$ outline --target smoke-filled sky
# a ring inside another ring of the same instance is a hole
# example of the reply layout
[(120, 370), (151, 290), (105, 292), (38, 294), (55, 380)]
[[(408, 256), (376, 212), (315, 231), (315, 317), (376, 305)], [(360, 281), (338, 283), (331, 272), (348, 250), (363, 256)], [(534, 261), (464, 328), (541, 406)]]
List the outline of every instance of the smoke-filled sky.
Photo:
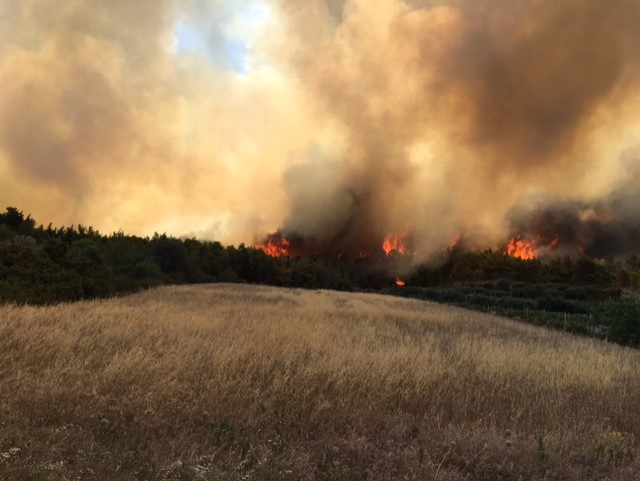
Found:
[(425, 258), (460, 235), (477, 246), (495, 246), (512, 234), (558, 236), (573, 222), (571, 242), (590, 242), (591, 228), (620, 230), (616, 251), (630, 251), (640, 230), (640, 3), (636, 0), (223, 0), (0, 0), (0, 207), (16, 206), (43, 223), (92, 225), (105, 233), (117, 230), (144, 235), (160, 232), (221, 240), (226, 243), (251, 243), (277, 230), (329, 251), (357, 253), (374, 247), (389, 233), (410, 231), (416, 253)]

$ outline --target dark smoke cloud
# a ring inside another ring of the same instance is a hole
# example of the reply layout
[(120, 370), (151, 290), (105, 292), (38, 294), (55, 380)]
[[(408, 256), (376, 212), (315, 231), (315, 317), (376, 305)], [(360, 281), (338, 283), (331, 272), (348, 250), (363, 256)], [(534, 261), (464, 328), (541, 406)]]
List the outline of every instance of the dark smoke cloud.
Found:
[(554, 202), (544, 199), (516, 209), (511, 213), (513, 233), (539, 240), (542, 245), (550, 245), (556, 238), (559, 243), (554, 253), (567, 255), (584, 254), (595, 258), (626, 257), (640, 252), (640, 211), (638, 207), (640, 199), (640, 162), (629, 163), (629, 170), (624, 181), (605, 198), (589, 202), (578, 200), (562, 200)]
[[(436, 255), (458, 235), (473, 247), (496, 247), (511, 235), (563, 235), (597, 255), (607, 250), (623, 253), (632, 250), (637, 214), (637, 156), (627, 153), (640, 151), (640, 4), (635, 0), (566, 0), (559, 2), (532, 0), (240, 0), (47, 1), (0, 2), (0, 202), (26, 209), (37, 218), (62, 223), (91, 223), (104, 230), (119, 229), (145, 234), (156, 231), (218, 238), (225, 242), (254, 242), (278, 230), (308, 251), (355, 255), (379, 248), (385, 236), (408, 231), (418, 262)], [(185, 24), (205, 40), (206, 51), (179, 52), (175, 31)], [(247, 58), (230, 58), (228, 40), (241, 37)]]
[[(320, 195), (299, 196), (291, 186), (291, 212), (282, 231), (354, 252), (409, 224), (415, 233), (417, 248), (425, 256), (438, 251), (459, 233), (480, 243), (492, 243), (510, 232), (507, 213), (532, 195), (559, 198), (562, 205), (604, 205), (618, 209), (611, 199), (593, 200), (592, 169), (605, 176), (598, 195), (608, 194), (619, 168), (620, 151), (597, 151), (592, 140), (600, 135), (599, 115), (623, 115), (620, 104), (637, 96), (638, 53), (640, 49), (640, 5), (630, 0), (545, 2), (480, 0), (443, 2), (417, 1), (406, 3), (388, 0), (372, 4), (356, 1), (315, 3), (303, 10), (296, 1), (281, 1), (289, 26), (296, 34), (291, 60), (315, 104), (343, 128), (347, 139), (342, 163), (325, 163), (322, 168), (337, 172), (317, 177), (317, 160), (295, 168), (309, 178), (340, 177), (339, 187), (334, 183)], [(633, 209), (632, 196), (626, 196), (624, 210)], [(340, 23), (331, 29), (327, 17)]]

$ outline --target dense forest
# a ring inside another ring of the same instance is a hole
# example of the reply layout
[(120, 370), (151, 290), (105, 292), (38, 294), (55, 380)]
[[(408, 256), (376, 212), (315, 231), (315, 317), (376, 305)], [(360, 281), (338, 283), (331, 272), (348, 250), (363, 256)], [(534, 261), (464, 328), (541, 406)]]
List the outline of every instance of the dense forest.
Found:
[(91, 227), (81, 225), (61, 228), (37, 226), (35, 219), (10, 206), (0, 217), (0, 302), (11, 302), (41, 304), (111, 296), (165, 284), (236, 282), (344, 290), (352, 288), (348, 266), (328, 258), (300, 259), (274, 258), (257, 249), (243, 245), (226, 247), (218, 242), (199, 241), (195, 239), (179, 239), (159, 234), (143, 238), (119, 232), (104, 236)]
[[(0, 302), (43, 304), (111, 296), (165, 284), (236, 282), (317, 289), (354, 290), (375, 290), (383, 293), (434, 300), (492, 312), (632, 345), (640, 345), (640, 304), (636, 293), (640, 287), (640, 258), (595, 260), (587, 257), (522, 260), (491, 250), (479, 252), (454, 249), (442, 254), (442, 258), (416, 269), (410, 269), (411, 260), (408, 256), (379, 254), (366, 259), (350, 260), (324, 256), (302, 258), (272, 257), (258, 248), (243, 245), (225, 246), (218, 242), (202, 241), (191, 238), (179, 239), (162, 234), (143, 238), (118, 232), (105, 236), (92, 228), (83, 226), (57, 227), (38, 225), (35, 219), (14, 207), (9, 207), (0, 216)], [(406, 286), (396, 287), (396, 274), (401, 274)]]

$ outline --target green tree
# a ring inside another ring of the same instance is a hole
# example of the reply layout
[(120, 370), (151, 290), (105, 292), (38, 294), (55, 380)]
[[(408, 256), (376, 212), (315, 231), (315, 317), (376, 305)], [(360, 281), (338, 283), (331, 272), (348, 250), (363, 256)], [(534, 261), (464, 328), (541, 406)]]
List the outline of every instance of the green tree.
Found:
[(0, 215), (0, 224), (4, 224), (8, 226), (16, 232), (20, 226), (24, 221), (24, 217), (23, 212), (14, 207), (7, 207), (5, 213)]
[(162, 271), (166, 273), (175, 274), (183, 271), (187, 265), (187, 252), (182, 242), (177, 239), (167, 237), (165, 234), (161, 235), (156, 234), (151, 242), (151, 256), (160, 267)]
[(622, 344), (626, 344), (636, 346), (640, 346), (640, 301), (636, 298), (628, 298), (623, 300), (609, 302), (604, 313), (602, 323), (610, 326), (609, 336), (611, 340)]

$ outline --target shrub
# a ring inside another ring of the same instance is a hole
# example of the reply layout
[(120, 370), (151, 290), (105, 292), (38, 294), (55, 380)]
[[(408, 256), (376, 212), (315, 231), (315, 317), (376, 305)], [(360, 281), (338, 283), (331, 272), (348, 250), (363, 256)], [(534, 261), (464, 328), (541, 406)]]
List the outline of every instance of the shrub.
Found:
[(538, 301), (537, 306), (538, 310), (545, 310), (555, 312), (561, 312), (581, 314), (585, 314), (590, 312), (590, 309), (585, 305), (575, 301), (569, 300), (559, 297), (546, 297)]
[(133, 278), (139, 280), (149, 278), (161, 278), (163, 274), (161, 269), (159, 265), (152, 259), (147, 259), (136, 264), (133, 268), (131, 274)]
[(441, 289), (437, 291), (437, 296), (438, 300), (445, 302), (454, 302), (452, 303), (464, 302), (465, 298), (465, 295), (457, 290), (453, 289)]
[(517, 309), (517, 310), (532, 309), (536, 309), (537, 305), (536, 301), (531, 299), (521, 298), (510, 298), (500, 298), (500, 305), (501, 307)]
[(575, 286), (573, 287), (569, 287), (565, 292), (565, 297), (569, 299), (578, 300), (583, 300), (587, 298), (587, 291), (586, 287), (582, 286)]
[(610, 326), (609, 334), (611, 339), (616, 342), (629, 345), (640, 346), (640, 302), (636, 299), (626, 299), (621, 301), (612, 301), (607, 303), (603, 312), (599, 315), (599, 319), (602, 324)]
[(16, 235), (14, 230), (11, 229), (8, 225), (4, 224), (0, 224), (0, 242), (2, 242), (10, 240)]
[(466, 297), (466, 301), (470, 304), (478, 306), (493, 306), (498, 304), (497, 298), (490, 296), (482, 294), (473, 294)]

